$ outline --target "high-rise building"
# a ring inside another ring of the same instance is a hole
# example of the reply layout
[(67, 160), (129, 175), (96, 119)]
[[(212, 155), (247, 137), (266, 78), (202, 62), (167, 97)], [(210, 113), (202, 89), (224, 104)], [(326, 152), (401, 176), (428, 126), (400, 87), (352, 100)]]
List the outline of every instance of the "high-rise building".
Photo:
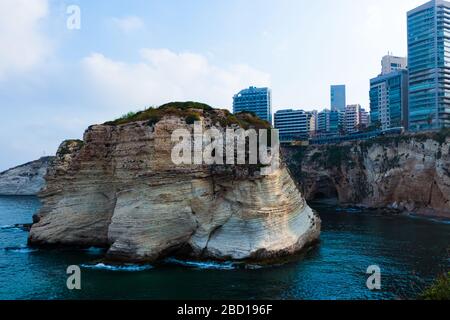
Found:
[(346, 105), (346, 86), (344, 85), (333, 85), (332, 84), (330, 93), (331, 103), (331, 111), (345, 111)]
[(281, 110), (276, 112), (274, 117), (275, 123), (275, 128), (279, 130), (279, 134), (281, 141), (291, 141), (305, 139), (309, 138), (310, 123), (310, 119), (309, 114), (302, 110), (296, 110), (288, 109), (286, 110)]
[(330, 121), (330, 115), (329, 117), (330, 110), (324, 110), (318, 113), (318, 125), (317, 132), (319, 135), (326, 134), (328, 131), (329, 133)]
[(271, 90), (268, 88), (262, 88), (250, 87), (241, 91), (233, 97), (233, 113), (237, 113), (245, 111), (253, 112), (260, 118), (267, 121), (272, 124), (272, 103)]
[(397, 127), (408, 127), (408, 71), (404, 69), (395, 71), (382, 75), (370, 80), (370, 112), (371, 124), (384, 130)]
[(334, 135), (339, 134), (342, 124), (343, 116), (342, 118), (343, 113), (339, 111), (331, 111), (326, 109), (318, 113), (318, 122), (317, 135)]
[(361, 108), (360, 111), (360, 128), (367, 128), (369, 126), (370, 118), (369, 113), (363, 108)]
[(450, 23), (450, 2), (441, 0), (433, 0), (408, 12), (407, 16), (408, 32), (408, 59), (409, 81), (409, 130), (416, 130), (437, 129), (450, 126), (450, 37), (448, 30)]
[(346, 133), (354, 133), (359, 131), (361, 124), (362, 126), (361, 118), (362, 112), (365, 112), (358, 103), (354, 105), (348, 105), (346, 108), (345, 112), (344, 125)]
[(382, 71), (381, 75), (385, 75), (395, 71), (406, 69), (407, 65), (407, 58), (405, 57), (399, 57), (391, 55), (387, 55), (382, 58), (381, 64), (382, 66)]

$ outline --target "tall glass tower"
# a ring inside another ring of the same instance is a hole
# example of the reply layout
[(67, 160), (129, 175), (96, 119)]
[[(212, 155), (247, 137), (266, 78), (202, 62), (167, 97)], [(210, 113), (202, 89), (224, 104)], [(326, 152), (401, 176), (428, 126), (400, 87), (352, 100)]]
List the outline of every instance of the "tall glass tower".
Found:
[(409, 130), (416, 130), (437, 129), (450, 126), (450, 2), (441, 0), (433, 0), (408, 12), (407, 16), (408, 28), (408, 57), (409, 79)]
[(341, 111), (341, 112), (345, 111), (346, 105), (346, 86), (344, 85), (332, 85), (330, 89), (331, 106), (331, 110), (334, 111)]

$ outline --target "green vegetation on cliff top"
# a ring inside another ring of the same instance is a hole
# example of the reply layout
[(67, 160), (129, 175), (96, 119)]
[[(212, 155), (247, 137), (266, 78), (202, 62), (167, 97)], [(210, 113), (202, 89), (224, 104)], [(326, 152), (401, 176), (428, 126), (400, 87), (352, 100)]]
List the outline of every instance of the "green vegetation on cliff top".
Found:
[(437, 279), (437, 280), (433, 285), (426, 289), (424, 293), (420, 296), (421, 299), (428, 300), (450, 300), (450, 271), (447, 275), (443, 275)]
[(106, 122), (105, 125), (121, 125), (138, 121), (148, 121), (149, 126), (157, 123), (166, 116), (177, 116), (181, 118), (184, 118), (187, 124), (192, 124), (196, 121), (200, 121), (202, 117), (207, 117), (211, 119), (214, 125), (219, 124), (223, 127), (228, 127), (234, 125), (240, 126), (245, 129), (251, 128), (260, 129), (270, 129), (271, 127), (268, 122), (260, 119), (254, 114), (250, 112), (244, 112), (233, 115), (227, 110), (215, 109), (206, 104), (190, 101), (186, 102), (172, 102), (156, 108), (151, 107), (139, 112), (130, 112), (120, 118), (113, 121)]
[(389, 136), (383, 136), (361, 142), (361, 145), (366, 148), (369, 148), (375, 144), (385, 145), (393, 143), (397, 145), (403, 142), (408, 142), (414, 139), (416, 141), (420, 142), (424, 142), (429, 139), (433, 140), (437, 142), (441, 145), (446, 142), (446, 138), (450, 137), (450, 128), (444, 128), (439, 131), (427, 132), (420, 132), (401, 135), (392, 136), (388, 135)]
[(58, 156), (64, 156), (73, 152), (70, 150), (75, 147), (81, 147), (84, 145), (84, 141), (77, 139), (73, 139), (69, 140), (65, 140), (59, 147), (57, 153)]

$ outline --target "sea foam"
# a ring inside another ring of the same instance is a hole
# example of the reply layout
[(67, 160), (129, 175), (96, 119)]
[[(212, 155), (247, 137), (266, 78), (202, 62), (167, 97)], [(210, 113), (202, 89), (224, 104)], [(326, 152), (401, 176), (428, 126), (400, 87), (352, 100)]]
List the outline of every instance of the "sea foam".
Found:
[(25, 246), (22, 246), (18, 247), (8, 247), (3, 249), (8, 252), (21, 253), (30, 253), (38, 251), (39, 250), (35, 249)]
[(90, 264), (83, 264), (80, 266), (87, 269), (102, 270), (112, 271), (133, 272), (145, 271), (148, 270), (153, 269), (153, 266), (149, 265), (110, 265), (102, 263), (99, 263), (94, 265)]
[(201, 269), (222, 270), (232, 270), (237, 269), (239, 268), (238, 264), (237, 264), (233, 262), (223, 262), (201, 261), (193, 261), (181, 260), (174, 258), (168, 258), (164, 261), (169, 264), (173, 264), (191, 268)]

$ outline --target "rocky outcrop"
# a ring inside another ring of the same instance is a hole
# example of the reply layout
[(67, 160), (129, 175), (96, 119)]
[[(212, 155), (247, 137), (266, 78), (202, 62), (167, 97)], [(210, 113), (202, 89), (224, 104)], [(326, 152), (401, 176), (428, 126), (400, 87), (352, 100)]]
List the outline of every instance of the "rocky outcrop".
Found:
[[(59, 149), (56, 159), (47, 176), (47, 188), (40, 194), (44, 206), (35, 217), (29, 237), (30, 245), (43, 245), (103, 246), (108, 248), (107, 259), (123, 261), (154, 261), (171, 254), (183, 254), (198, 258), (245, 260), (257, 260), (274, 258), (294, 253), (320, 238), (320, 220), (308, 206), (290, 175), (287, 168), (283, 166), (268, 176), (262, 176), (247, 166), (233, 166), (175, 165), (171, 160), (172, 147), (171, 134), (175, 129), (183, 128), (192, 131), (192, 126), (179, 116), (164, 116), (154, 124), (154, 120), (91, 126), (85, 133), (83, 141), (70, 141), (63, 143)], [(211, 125), (211, 118), (197, 109), (205, 126)]]
[(36, 195), (45, 186), (45, 181), (44, 177), (47, 173), (47, 169), (54, 157), (43, 157), (38, 160), (24, 164), (0, 173), (0, 195), (10, 195), (23, 196)]
[(374, 140), (363, 142), (346, 143), (338, 145), (302, 147), (284, 147), (283, 153), (308, 200), (329, 197), (337, 197), (341, 204), (359, 205), (374, 208), (391, 208), (422, 215), (450, 217), (450, 157), (449, 152), (450, 138), (447, 130), (439, 133), (434, 133), (386, 137)]

